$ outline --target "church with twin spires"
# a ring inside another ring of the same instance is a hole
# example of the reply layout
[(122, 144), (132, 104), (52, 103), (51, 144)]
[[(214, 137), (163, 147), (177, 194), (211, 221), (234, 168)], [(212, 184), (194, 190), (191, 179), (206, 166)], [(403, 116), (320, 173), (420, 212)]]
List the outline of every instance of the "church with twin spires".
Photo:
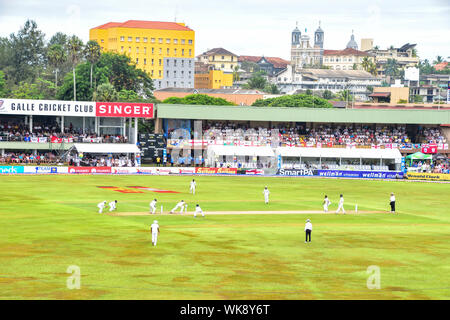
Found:
[(323, 50), (324, 40), (324, 32), (321, 27), (319, 21), (319, 26), (314, 33), (314, 42), (315, 43), (311, 44), (310, 36), (307, 35), (307, 29), (305, 29), (305, 33), (302, 36), (302, 32), (298, 29), (298, 23), (296, 27), (292, 32), (291, 45), (291, 63), (294, 72), (300, 69), (316, 66), (321, 66), (323, 62)]

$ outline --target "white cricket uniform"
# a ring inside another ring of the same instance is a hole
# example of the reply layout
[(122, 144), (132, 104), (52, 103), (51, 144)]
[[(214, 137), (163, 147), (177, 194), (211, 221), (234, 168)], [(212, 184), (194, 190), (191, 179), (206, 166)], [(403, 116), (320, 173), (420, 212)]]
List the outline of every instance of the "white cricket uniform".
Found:
[(338, 208), (336, 212), (337, 214), (342, 208), (342, 211), (345, 215), (344, 203), (344, 199), (345, 198), (341, 197), (339, 203)]
[(328, 208), (331, 203), (331, 201), (327, 198), (325, 198), (324, 201), (323, 206), (324, 212), (328, 212)]
[(195, 181), (191, 181), (190, 186), (190, 193), (191, 191), (194, 195), (195, 193), (196, 187), (196, 183)]
[(151, 226), (152, 240), (152, 242), (156, 247), (157, 241), (159, 226), (157, 223), (153, 223)]
[(154, 200), (150, 202), (150, 209), (152, 214), (155, 214), (156, 212), (156, 203), (158, 203)]
[(116, 204), (113, 200), (113, 202), (110, 202), (109, 205), (110, 209), (109, 210), (110, 212), (116, 209)]
[(97, 206), (99, 209), (99, 213), (101, 214), (105, 206), (105, 202), (102, 202), (97, 205)]
[(170, 211), (173, 212), (179, 208), (181, 208), (180, 213), (183, 213), (183, 211), (185, 207), (185, 202), (180, 202)]
[(312, 226), (311, 222), (307, 222), (305, 225), (305, 232), (307, 230), (311, 230), (312, 232)]
[(197, 213), (201, 213), (203, 217), (205, 216), (201, 208), (200, 207), (199, 205), (197, 208), (196, 206), (194, 213), (194, 217), (198, 216), (197, 215)]
[(265, 203), (268, 204), (269, 202), (269, 197), (270, 191), (268, 189), (264, 189), (263, 192), (265, 200)]

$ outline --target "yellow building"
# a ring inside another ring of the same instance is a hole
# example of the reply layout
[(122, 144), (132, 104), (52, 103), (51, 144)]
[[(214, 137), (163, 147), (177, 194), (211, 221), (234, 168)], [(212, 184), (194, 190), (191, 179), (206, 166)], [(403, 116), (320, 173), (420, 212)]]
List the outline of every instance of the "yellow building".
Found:
[(195, 32), (183, 23), (129, 20), (123, 23), (112, 22), (90, 29), (90, 33), (89, 38), (98, 42), (103, 51), (111, 51), (120, 54), (124, 54), (130, 57), (137, 67), (147, 72), (154, 81), (155, 88), (158, 89), (170, 87), (177, 87), (194, 88), (194, 80)]
[(363, 70), (362, 65), (361, 66), (364, 57), (368, 57), (373, 62), (373, 57), (368, 53), (351, 48), (347, 48), (343, 50), (324, 50), (323, 65), (328, 67), (333, 70), (354, 70), (355, 66), (357, 70)]
[(225, 73), (221, 70), (211, 70), (207, 73), (195, 73), (195, 88), (200, 89), (219, 89), (233, 86), (233, 73)]
[(373, 87), (373, 93), (369, 95), (375, 103), (389, 103), (393, 104), (404, 103), (409, 103), (409, 87)]
[(211, 66), (216, 70), (221, 70), (225, 72), (233, 72), (235, 67), (238, 65), (238, 56), (225, 49), (221, 48), (214, 48), (203, 53), (197, 57), (199, 62), (205, 63)]

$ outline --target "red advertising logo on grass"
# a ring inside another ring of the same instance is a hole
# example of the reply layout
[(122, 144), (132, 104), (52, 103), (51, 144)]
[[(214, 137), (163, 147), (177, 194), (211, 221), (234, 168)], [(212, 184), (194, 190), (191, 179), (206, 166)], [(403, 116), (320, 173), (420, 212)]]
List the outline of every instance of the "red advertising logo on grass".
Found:
[(132, 190), (124, 188), (112, 186), (98, 186), (98, 188), (106, 189), (123, 193), (144, 193), (144, 192), (137, 190)]
[(154, 104), (150, 103), (132, 103), (110, 102), (96, 102), (96, 116), (107, 117), (133, 117), (150, 118), (154, 118)]
[(152, 191), (150, 192), (165, 193), (180, 193), (180, 192), (168, 190), (164, 190), (153, 188), (138, 186), (126, 186), (129, 188), (133, 188), (143, 190)]

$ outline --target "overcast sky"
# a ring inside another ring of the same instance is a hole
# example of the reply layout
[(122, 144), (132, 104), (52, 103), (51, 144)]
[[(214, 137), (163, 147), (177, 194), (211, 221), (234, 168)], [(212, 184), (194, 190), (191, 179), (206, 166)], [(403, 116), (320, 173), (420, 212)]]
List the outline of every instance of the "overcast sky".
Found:
[(27, 19), (35, 20), (48, 39), (58, 31), (79, 36), (84, 42), (88, 40), (90, 28), (112, 21), (121, 22), (128, 20), (143, 20), (184, 22), (196, 32), (196, 56), (209, 48), (222, 47), (238, 55), (254, 55), (277, 56), (290, 60), (290, 37), (297, 21), (303, 33), (306, 27), (310, 37), (320, 22), (325, 33), (325, 49), (344, 49), (353, 29), (359, 47), (361, 38), (373, 38), (375, 44), (383, 48), (393, 45), (398, 47), (406, 43), (416, 43), (420, 58), (434, 59), (438, 54), (446, 58), (450, 55), (450, 0), (374, 0), (370, 1), (358, 0), (269, 0), (120, 0), (74, 0), (70, 1), (40, 0), (0, 0), (0, 36), (7, 36), (18, 31)]

